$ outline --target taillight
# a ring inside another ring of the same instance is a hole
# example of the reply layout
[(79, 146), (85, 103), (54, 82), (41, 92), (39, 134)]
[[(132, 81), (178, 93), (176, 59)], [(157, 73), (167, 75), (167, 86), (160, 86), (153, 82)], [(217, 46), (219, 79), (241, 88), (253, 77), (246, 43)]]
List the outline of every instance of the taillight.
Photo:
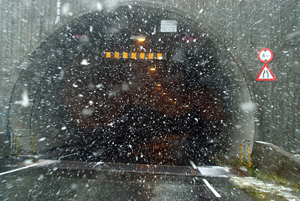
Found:
[(186, 42), (188, 38), (186, 35), (181, 35), (180, 39), (182, 43), (183, 42)]
[(189, 42), (196, 42), (196, 37), (194, 36), (189, 36)]
[(196, 42), (196, 37), (193, 35), (188, 36), (184, 34), (180, 36), (180, 40), (181, 42), (185, 42), (189, 43)]
[(79, 34), (75, 33), (77, 34), (73, 34), (73, 38), (75, 39), (79, 39)]
[(81, 34), (75, 33), (73, 35), (73, 39), (80, 40), (78, 39), (87, 40), (88, 39), (88, 35), (85, 33)]
[(85, 33), (84, 34), (83, 33), (81, 37), (83, 38), (81, 39), (87, 39), (88, 37), (86, 33)]

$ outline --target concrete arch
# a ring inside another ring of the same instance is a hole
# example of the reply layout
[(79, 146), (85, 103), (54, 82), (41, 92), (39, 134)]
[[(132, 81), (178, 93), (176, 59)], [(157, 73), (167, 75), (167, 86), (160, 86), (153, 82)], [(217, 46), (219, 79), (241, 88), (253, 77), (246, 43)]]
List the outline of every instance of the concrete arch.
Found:
[[(56, 145), (66, 140), (72, 140), (72, 134), (77, 130), (70, 126), (69, 116), (64, 114), (68, 113), (68, 108), (62, 104), (61, 98), (61, 92), (65, 86), (64, 72), (74, 57), (70, 50), (77, 51), (75, 54), (79, 54), (82, 48), (90, 47), (89, 45), (73, 46), (72, 41), (68, 41), (70, 38), (70, 28), (79, 25), (83, 27), (82, 21), (87, 20), (93, 16), (97, 15), (101, 18), (105, 19), (109, 15), (113, 16), (117, 13), (129, 13), (132, 11), (133, 15), (145, 15), (150, 13), (150, 10), (157, 12), (159, 17), (173, 20), (177, 20), (186, 26), (185, 30), (191, 29), (204, 34), (206, 38), (206, 42), (198, 46), (198, 52), (204, 52), (203, 45), (207, 48), (210, 55), (214, 58), (216, 63), (213, 69), (209, 71), (211, 74), (203, 80), (209, 87), (217, 88), (225, 107), (226, 116), (218, 122), (224, 130), (220, 133), (219, 141), (226, 152), (232, 156), (236, 156), (238, 152), (238, 145), (249, 139), (249, 143), (252, 147), (254, 136), (254, 104), (252, 98), (249, 81), (245, 78), (243, 68), (238, 60), (222, 41), (217, 38), (212, 29), (199, 19), (185, 12), (163, 4), (134, 2), (129, 6), (119, 6), (113, 10), (93, 13), (86, 13), (64, 25), (52, 34), (30, 55), (28, 60), (23, 62), (21, 71), (13, 93), (10, 108), (10, 128), (13, 135), (17, 135), (25, 133), (33, 134), (37, 136), (37, 152), (47, 150)], [(105, 48), (100, 48), (102, 52)]]

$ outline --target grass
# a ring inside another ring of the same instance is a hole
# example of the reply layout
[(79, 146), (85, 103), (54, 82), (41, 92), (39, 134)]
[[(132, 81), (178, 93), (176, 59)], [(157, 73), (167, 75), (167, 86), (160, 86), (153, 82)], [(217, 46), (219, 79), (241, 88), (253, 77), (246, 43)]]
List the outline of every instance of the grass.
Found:
[[(219, 165), (224, 166), (230, 167), (233, 168), (238, 168), (242, 167), (241, 161), (240, 158), (235, 157), (235, 158), (228, 159), (222, 156), (223, 157), (218, 156), (213, 159), (213, 162)], [(255, 168), (253, 167), (256, 167), (252, 165), (251, 170), (253, 169), (252, 173), (253, 172), (255, 172)], [(246, 167), (247, 169), (249, 168), (247, 167)]]
[(249, 194), (255, 199), (258, 200), (264, 200), (269, 201), (271, 200), (267, 194), (259, 191), (254, 188), (250, 187), (240, 187), (238, 188)]
[(256, 175), (256, 179), (257, 178), (264, 181), (269, 181), (274, 183), (279, 184), (285, 187), (290, 188), (297, 192), (300, 192), (300, 185), (287, 180), (278, 176), (274, 174), (265, 174), (259, 171), (257, 171)]
[(259, 200), (267, 200), (265, 201), (274, 200), (290, 200), (286, 196), (285, 192), (289, 193), (290, 189), (295, 192), (299, 192), (299, 185), (293, 183), (277, 176), (278, 175), (273, 175), (265, 174), (259, 171), (257, 171), (256, 176), (251, 179), (249, 177), (245, 178), (231, 178), (231, 180), (235, 185), (238, 188), (242, 190), (252, 196), (254, 199)]
[[(283, 187), (292, 189), (294, 192), (299, 193), (300, 191), (300, 185), (287, 180), (278, 176), (274, 174), (266, 174), (260, 171), (256, 168), (255, 164), (253, 164), (251, 168), (251, 176), (248, 169), (248, 175), (261, 181), (266, 183), (278, 185), (283, 186)], [(266, 191), (266, 192), (262, 191), (257, 187), (253, 185), (242, 185), (236, 184), (236, 187), (242, 190), (252, 196), (254, 199), (259, 200), (269, 201), (272, 200), (288, 200), (281, 194), (275, 191), (271, 192)], [(215, 158), (215, 162), (220, 165), (222, 166), (226, 166), (234, 168), (239, 168), (239, 170), (242, 166), (240, 159), (241, 158), (233, 158), (229, 159), (224, 157), (217, 157), (219, 158)], [(245, 166), (246, 170), (247, 169), (249, 168)]]
[[(257, 169), (255, 164), (253, 164), (251, 168), (251, 175), (249, 174), (249, 176), (257, 178), (264, 181), (268, 181), (277, 184), (279, 184), (285, 187), (291, 188), (297, 192), (300, 192), (300, 185), (287, 180), (287, 179), (282, 178), (274, 174), (266, 174), (262, 172)], [(242, 166), (240, 159), (241, 158), (233, 158), (230, 160), (219, 160), (219, 162), (222, 162), (218, 164), (222, 165), (226, 165), (233, 168), (241, 168)], [(246, 167), (248, 171), (248, 174), (249, 172), (248, 167)]]

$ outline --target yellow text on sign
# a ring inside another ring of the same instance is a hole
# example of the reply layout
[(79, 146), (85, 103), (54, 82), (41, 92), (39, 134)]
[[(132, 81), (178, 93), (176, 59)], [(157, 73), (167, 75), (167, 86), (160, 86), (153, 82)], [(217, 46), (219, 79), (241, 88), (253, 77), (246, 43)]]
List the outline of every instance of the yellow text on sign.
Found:
[(111, 52), (106, 52), (106, 58), (111, 58)]
[(136, 54), (137, 53), (133, 52), (131, 54), (131, 59), (136, 59)]
[(117, 52), (105, 52), (105, 57), (108, 58), (121, 59), (119, 58), (128, 59), (140, 59), (145, 60), (143, 59), (155, 60), (153, 59), (162, 60), (164, 58), (164, 54), (162, 53), (144, 53), (130, 52), (132, 53), (124, 52), (123, 53)]
[(128, 57), (128, 53), (127, 52), (123, 52), (123, 59), (127, 59)]
[(119, 52), (115, 52), (114, 54), (114, 58), (118, 59), (119, 57)]

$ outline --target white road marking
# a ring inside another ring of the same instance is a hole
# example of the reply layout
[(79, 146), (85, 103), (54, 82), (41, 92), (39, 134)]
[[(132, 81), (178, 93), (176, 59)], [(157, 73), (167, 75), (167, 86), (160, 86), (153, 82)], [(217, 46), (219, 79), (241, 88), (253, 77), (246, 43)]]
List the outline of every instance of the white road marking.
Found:
[(215, 166), (206, 166), (202, 167), (198, 167), (198, 169), (202, 175), (202, 176), (211, 177), (217, 177), (228, 178), (229, 175), (233, 175), (230, 173), (230, 169), (225, 167)]
[(0, 173), (0, 176), (7, 174), (8, 174), (19, 171), (25, 169), (39, 165), (39, 163), (36, 163), (34, 164), (20, 168), (8, 171)]
[(0, 173), (0, 176), (7, 174), (8, 174), (22, 170), (30, 168), (36, 166), (45, 165), (52, 164), (57, 162), (59, 161), (53, 160), (46, 160), (44, 161), (43, 161), (36, 163), (26, 166), (12, 170)]
[(208, 187), (214, 194), (216, 197), (221, 197), (221, 196), (210, 184), (206, 179), (202, 179), (204, 182)]
[(193, 161), (190, 160), (190, 163), (193, 168), (193, 169), (197, 170), (197, 168)]

